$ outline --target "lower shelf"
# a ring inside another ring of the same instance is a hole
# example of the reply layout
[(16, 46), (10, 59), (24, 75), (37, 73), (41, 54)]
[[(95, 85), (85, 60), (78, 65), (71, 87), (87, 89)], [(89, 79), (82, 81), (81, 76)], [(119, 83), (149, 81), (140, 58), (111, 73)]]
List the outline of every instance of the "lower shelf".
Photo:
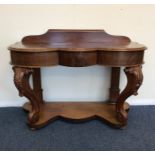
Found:
[[(40, 128), (46, 125), (50, 122), (55, 120), (61, 118), (69, 120), (78, 122), (81, 121), (85, 121), (93, 119), (98, 119), (102, 120), (111, 125), (114, 127), (121, 128), (123, 127), (121, 123), (116, 118), (115, 104), (99, 102), (45, 102), (45, 103), (41, 105), (40, 112), (40, 118), (38, 122), (29, 126), (32, 128), (36, 128), (34, 129)], [(30, 103), (26, 103), (23, 107), (25, 111), (31, 111), (31, 105)], [(124, 108), (127, 112), (129, 110), (129, 106), (128, 103), (126, 103), (124, 104)]]

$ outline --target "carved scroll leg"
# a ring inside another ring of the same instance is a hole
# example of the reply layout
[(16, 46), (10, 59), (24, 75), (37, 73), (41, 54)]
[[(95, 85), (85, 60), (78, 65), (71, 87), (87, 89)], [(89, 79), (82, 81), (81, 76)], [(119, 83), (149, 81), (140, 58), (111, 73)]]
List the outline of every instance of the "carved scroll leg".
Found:
[(41, 99), (38, 99), (37, 93), (30, 87), (29, 80), (31, 74), (33, 73), (33, 69), (29, 68), (19, 67), (14, 66), (16, 67), (13, 67), (14, 73), (14, 82), (16, 87), (19, 91), (19, 95), (22, 96), (24, 96), (29, 99), (32, 105), (32, 109), (28, 116), (29, 123), (30, 125), (36, 123), (39, 119), (39, 106), (41, 101), (39, 100)]
[(127, 67), (125, 68), (124, 71), (127, 77), (127, 85), (126, 87), (122, 92), (118, 98), (116, 102), (116, 106), (117, 118), (122, 124), (122, 125), (126, 125), (127, 121), (127, 113), (124, 109), (124, 103), (127, 98), (132, 95), (137, 95), (137, 92), (142, 83), (143, 80), (142, 67), (141, 65), (137, 65), (139, 66)]

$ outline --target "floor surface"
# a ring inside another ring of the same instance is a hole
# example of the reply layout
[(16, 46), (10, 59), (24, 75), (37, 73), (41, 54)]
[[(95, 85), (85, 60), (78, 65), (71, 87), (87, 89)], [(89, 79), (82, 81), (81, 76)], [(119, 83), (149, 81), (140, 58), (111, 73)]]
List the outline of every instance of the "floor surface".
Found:
[(114, 129), (108, 126), (102, 122), (97, 120), (93, 120), (88, 122), (82, 123), (71, 123), (60, 120), (54, 122), (45, 127), (40, 130), (35, 131), (31, 131), (28, 127), (26, 123), (27, 116), (25, 112), (20, 108), (0, 108), (0, 150), (60, 150), (58, 151), (65, 150), (63, 151), (70, 150), (68, 151), (75, 150), (91, 150), (89, 151), (98, 150), (155, 150), (155, 106), (132, 106), (129, 113), (128, 126), (123, 130), (118, 129)]

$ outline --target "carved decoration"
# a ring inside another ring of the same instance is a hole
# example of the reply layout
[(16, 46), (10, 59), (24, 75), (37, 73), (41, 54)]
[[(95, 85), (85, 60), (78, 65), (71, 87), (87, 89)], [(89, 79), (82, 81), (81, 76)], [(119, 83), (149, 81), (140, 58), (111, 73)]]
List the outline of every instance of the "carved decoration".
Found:
[[(142, 83), (143, 77), (141, 69), (143, 62), (144, 52), (147, 48), (143, 45), (132, 41), (128, 37), (111, 35), (102, 30), (57, 30), (49, 30), (45, 33), (41, 35), (28, 36), (24, 37), (21, 41), (9, 46), (11, 58), (11, 64), (15, 66), (13, 69), (15, 74), (14, 77), (14, 82), (19, 92), (20, 96), (26, 96), (30, 101), (30, 103), (25, 104), (24, 109), (29, 110), (29, 125), (34, 128), (39, 128), (44, 126), (56, 118), (66, 118), (72, 120), (85, 120), (91, 118), (99, 118), (116, 127), (124, 127), (127, 122), (127, 113), (130, 106), (125, 101), (129, 96), (138, 94), (136, 93)], [(81, 102), (76, 105), (72, 102), (67, 103), (54, 104), (54, 102), (44, 102), (42, 95), (41, 82), (40, 67), (53, 66), (56, 65), (60, 65), (72, 67), (82, 67), (96, 65), (103, 65), (112, 67), (110, 95), (110, 100), (105, 104), (99, 106), (97, 102), (90, 103), (91, 106), (85, 105)], [(121, 94), (119, 90), (120, 68), (122, 66), (126, 67), (125, 72), (128, 81), (126, 87)], [(33, 89), (30, 87), (29, 80), (31, 74), (33, 77)], [(108, 103), (117, 103), (111, 105)]]
[(127, 113), (124, 108), (124, 104), (126, 99), (130, 96), (132, 95), (136, 95), (138, 94), (137, 92), (142, 83), (143, 80), (142, 67), (140, 64), (139, 66), (127, 67), (124, 69), (124, 71), (127, 77), (127, 85), (126, 87), (122, 92), (118, 98), (116, 102), (116, 108), (117, 116), (118, 120), (122, 122), (125, 125), (127, 121)]
[(40, 102), (38, 98), (36, 93), (35, 92), (31, 87), (29, 83), (29, 79), (31, 74), (33, 73), (33, 69), (29, 68), (19, 67), (14, 66), (16, 67), (13, 67), (13, 70), (15, 74), (14, 75), (14, 82), (16, 87), (19, 91), (19, 95), (22, 96), (23, 96), (27, 97), (30, 101), (32, 105), (32, 109), (29, 114), (28, 117), (29, 123), (32, 124), (38, 121), (39, 119), (39, 102)]

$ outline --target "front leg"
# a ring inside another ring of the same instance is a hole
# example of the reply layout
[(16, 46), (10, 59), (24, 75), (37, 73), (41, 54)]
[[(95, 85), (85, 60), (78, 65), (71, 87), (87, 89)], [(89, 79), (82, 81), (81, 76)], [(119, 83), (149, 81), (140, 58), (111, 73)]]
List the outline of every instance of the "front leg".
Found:
[(141, 65), (137, 65), (139, 66), (127, 67), (125, 68), (124, 71), (127, 77), (127, 85), (126, 87), (119, 96), (116, 102), (116, 112), (118, 120), (122, 123), (123, 126), (126, 125), (127, 121), (127, 113), (124, 109), (124, 104), (126, 99), (132, 95), (137, 95), (137, 92), (142, 83), (143, 80), (142, 67)]
[(31, 74), (32, 74), (34, 70), (32, 68), (18, 67), (14, 66), (13, 68), (14, 74), (14, 82), (16, 87), (19, 91), (19, 95), (22, 96), (24, 96), (30, 100), (32, 107), (32, 109), (28, 116), (28, 120), (30, 125), (36, 123), (39, 119), (39, 105), (41, 104), (36, 93), (31, 87), (29, 83), (29, 79)]

